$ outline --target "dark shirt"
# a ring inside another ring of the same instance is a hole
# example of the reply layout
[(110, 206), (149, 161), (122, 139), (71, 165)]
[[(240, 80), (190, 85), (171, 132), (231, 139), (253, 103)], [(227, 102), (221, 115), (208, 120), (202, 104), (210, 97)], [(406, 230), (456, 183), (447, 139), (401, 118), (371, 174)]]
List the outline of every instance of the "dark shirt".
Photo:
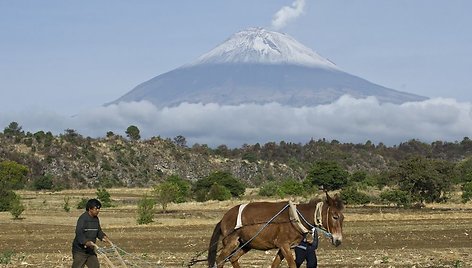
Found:
[(91, 241), (95, 243), (97, 238), (101, 240), (107, 235), (102, 231), (98, 217), (91, 217), (86, 210), (78, 219), (75, 232), (75, 237), (72, 244), (72, 252), (80, 252), (90, 254), (95, 254), (93, 248), (86, 248), (84, 244), (88, 241)]

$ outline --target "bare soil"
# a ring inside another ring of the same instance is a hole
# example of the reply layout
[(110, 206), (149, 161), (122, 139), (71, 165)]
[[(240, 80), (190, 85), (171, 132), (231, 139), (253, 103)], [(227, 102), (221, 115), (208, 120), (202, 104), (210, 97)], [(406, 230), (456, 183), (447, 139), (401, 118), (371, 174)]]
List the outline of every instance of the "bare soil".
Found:
[[(370, 206), (366, 207), (346, 207), (345, 214), (343, 244), (335, 249), (326, 238), (322, 238), (317, 253), (319, 267), (472, 267), (472, 205), (435, 204), (421, 209), (401, 209)], [(186, 267), (192, 258), (205, 259), (210, 237), (214, 226), (230, 207), (251, 200), (237, 200), (222, 202), (171, 204), (167, 213), (157, 212), (153, 223), (146, 225), (137, 225), (136, 220), (137, 201), (149, 190), (143, 189), (111, 189), (110, 194), (115, 201), (116, 207), (102, 209), (100, 216), (102, 227), (115, 244), (127, 253), (121, 256), (145, 267)], [(14, 220), (9, 212), (0, 212), (0, 263), (0, 267), (71, 267), (71, 243), (77, 218), (83, 211), (74, 208), (82, 197), (89, 198), (94, 196), (94, 191), (68, 191), (49, 193), (19, 192), (27, 208), (19, 220)], [(269, 267), (276, 251), (251, 251), (240, 259), (241, 267)], [(66, 213), (63, 208), (65, 195), (70, 197), (71, 211)], [(191, 267), (206, 267), (206, 262), (198, 262)], [(110, 267), (101, 255), (101, 267)], [(287, 267), (286, 261), (280, 267)], [(99, 242), (99, 246), (107, 246)]]

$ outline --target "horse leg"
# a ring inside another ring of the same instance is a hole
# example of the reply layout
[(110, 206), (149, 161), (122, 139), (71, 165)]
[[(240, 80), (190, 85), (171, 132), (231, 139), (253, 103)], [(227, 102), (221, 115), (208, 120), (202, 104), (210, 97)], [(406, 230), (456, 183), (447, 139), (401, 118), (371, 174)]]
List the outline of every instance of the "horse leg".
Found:
[(271, 268), (275, 268), (279, 267), (279, 266), (284, 258), (284, 257), (280, 249), (276, 252), (278, 253), (276, 255), (271, 266)]
[[(290, 246), (289, 244), (284, 244), (279, 247), (279, 253), (280, 251), (282, 255), (281, 260), (284, 258), (287, 260), (287, 263), (290, 268), (296, 268), (296, 264), (291, 251)], [(275, 260), (274, 261), (275, 263)]]
[(239, 262), (238, 261), (240, 257), (247, 253), (250, 249), (248, 248), (243, 248), (237, 251), (235, 255), (230, 258), (230, 261), (233, 267), (234, 268), (240, 268)]
[[(236, 250), (239, 245), (239, 241), (237, 236), (229, 236), (222, 240), (223, 244), (223, 247), (221, 251), (216, 260), (217, 267), (219, 268), (223, 268), (225, 263), (230, 255)], [(230, 260), (234, 258), (238, 253), (236, 253), (235, 256), (231, 257)], [(233, 267), (235, 267), (235, 264), (232, 262)], [(237, 258), (235, 262), (237, 266)]]

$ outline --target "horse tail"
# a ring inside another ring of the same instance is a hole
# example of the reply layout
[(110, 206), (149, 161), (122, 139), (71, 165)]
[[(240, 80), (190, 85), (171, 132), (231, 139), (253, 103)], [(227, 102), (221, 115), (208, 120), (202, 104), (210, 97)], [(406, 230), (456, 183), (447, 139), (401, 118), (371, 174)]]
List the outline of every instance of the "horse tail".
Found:
[(222, 233), (221, 228), (221, 221), (217, 223), (215, 227), (211, 238), (209, 247), (208, 252), (208, 259), (207, 257), (208, 263), (208, 267), (211, 268), (217, 266), (215, 265), (216, 259), (217, 251), (219, 239)]

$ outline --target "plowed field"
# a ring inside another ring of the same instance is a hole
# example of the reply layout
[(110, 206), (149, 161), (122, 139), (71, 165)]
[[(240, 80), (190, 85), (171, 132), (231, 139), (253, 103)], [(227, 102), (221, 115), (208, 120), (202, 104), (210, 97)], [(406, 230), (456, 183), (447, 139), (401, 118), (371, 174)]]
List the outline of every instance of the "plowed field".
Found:
[[(343, 244), (335, 249), (326, 238), (322, 238), (317, 253), (320, 267), (472, 267), (472, 206), (468, 205), (445, 205), (441, 204), (419, 209), (405, 209), (370, 207), (347, 207), (345, 211), (344, 234)], [(100, 214), (102, 227), (114, 243), (126, 252), (120, 255), (131, 264), (138, 264), (144, 267), (186, 267), (192, 258), (205, 259), (210, 237), (214, 226), (228, 208), (248, 200), (241, 201), (171, 204), (165, 214), (158, 209), (153, 223), (146, 225), (136, 225), (136, 204), (145, 191), (137, 189), (114, 189), (109, 191), (117, 206), (110, 208), (103, 208)], [(75, 206), (81, 197), (94, 198), (94, 191), (64, 191), (53, 193), (20, 192), (27, 209), (23, 213), (20, 220), (13, 220), (9, 212), (0, 212), (0, 263), (0, 267), (71, 267), (71, 244), (74, 234), (75, 223), (82, 210), (72, 208), (69, 213), (63, 210), (64, 196), (69, 196), (71, 207)], [(242, 257), (240, 263), (242, 267), (269, 267), (276, 251), (252, 251)], [(198, 262), (192, 267), (206, 267), (206, 262)], [(109, 267), (105, 259), (101, 257), (102, 267)], [(286, 261), (280, 267), (287, 267)], [(107, 245), (99, 243), (103, 248)], [(111, 260), (115, 261), (109, 254)]]

